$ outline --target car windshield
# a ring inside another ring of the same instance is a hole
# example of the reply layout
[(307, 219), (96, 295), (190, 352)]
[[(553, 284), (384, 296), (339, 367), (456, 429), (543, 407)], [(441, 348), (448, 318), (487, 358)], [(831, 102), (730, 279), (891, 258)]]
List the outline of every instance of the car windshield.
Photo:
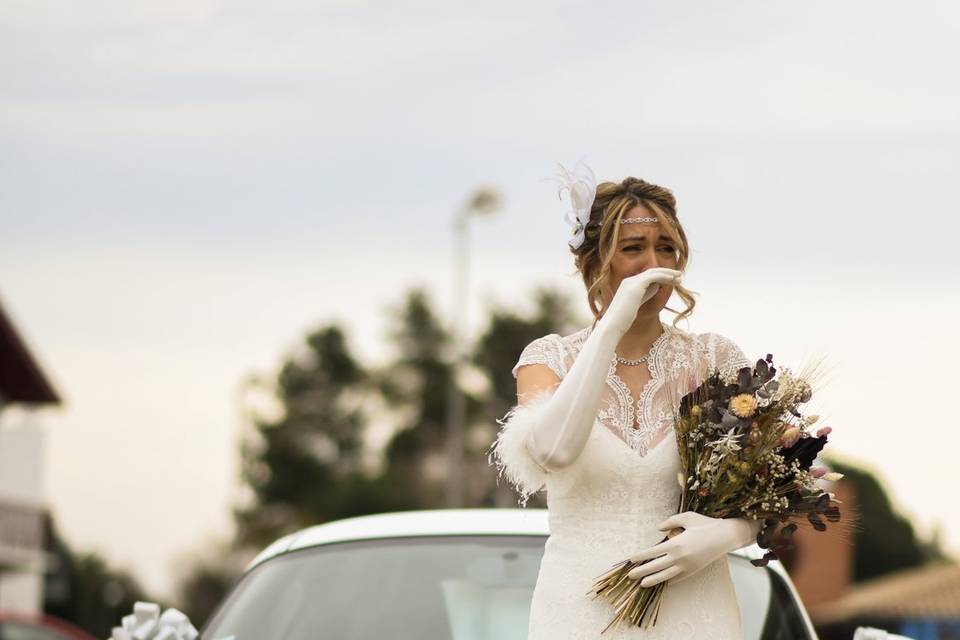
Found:
[[(535, 536), (438, 536), (385, 539), (332, 544), (294, 552), (266, 561), (243, 578), (203, 631), (202, 640), (242, 640), (268, 638), (275, 640), (379, 640), (386, 637), (396, 640), (522, 640), (526, 639), (530, 603), (546, 538)], [(773, 570), (756, 568), (743, 558), (730, 556), (731, 572), (741, 604), (746, 639), (779, 640), (811, 638), (788, 587)]]

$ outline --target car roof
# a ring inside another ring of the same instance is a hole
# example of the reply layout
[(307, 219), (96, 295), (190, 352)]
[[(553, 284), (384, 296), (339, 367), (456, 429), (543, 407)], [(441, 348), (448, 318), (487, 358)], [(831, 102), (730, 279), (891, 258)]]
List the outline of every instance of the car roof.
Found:
[(35, 614), (5, 610), (0, 612), (0, 624), (10, 623), (27, 625), (27, 626), (56, 632), (61, 637), (76, 640), (96, 640), (96, 638), (77, 626), (49, 614)]
[[(491, 535), (549, 536), (548, 513), (546, 509), (522, 508), (490, 508), (486, 509), (447, 509), (408, 511), (362, 516), (339, 520), (307, 528), (279, 539), (263, 550), (247, 567), (247, 571), (271, 558), (293, 551), (336, 543), (375, 539), (428, 536)], [(754, 545), (734, 552), (750, 559), (761, 557), (763, 551)]]

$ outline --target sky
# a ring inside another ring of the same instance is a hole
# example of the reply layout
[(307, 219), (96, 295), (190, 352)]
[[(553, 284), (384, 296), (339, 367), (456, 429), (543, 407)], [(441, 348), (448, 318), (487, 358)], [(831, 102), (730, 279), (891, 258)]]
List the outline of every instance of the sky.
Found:
[(387, 312), (411, 286), (425, 286), (446, 318), (451, 316), (452, 216), (476, 186), (492, 185), (505, 196), (502, 211), (471, 223), (470, 336), (491, 304), (530, 310), (533, 287), (548, 284), (583, 299), (566, 244), (569, 232), (552, 178), (558, 165), (585, 159), (603, 180), (637, 176), (672, 188), (693, 249), (686, 285), (702, 294), (687, 330), (722, 332), (755, 357), (771, 352), (784, 364), (825, 356), (831, 377), (816, 399), (817, 409), (834, 428), (833, 450), (880, 473), (896, 504), (926, 536), (939, 529), (949, 550), (960, 554), (960, 511), (936, 469), (952, 469), (960, 437), (945, 405), (956, 383), (960, 212), (960, 91), (954, 68), (960, 7), (950, 2), (540, 2), (230, 2), (169, 0), (165, 3), (0, 1), (0, 298), (66, 400), (61, 409), (38, 416), (47, 431), (46, 496), (59, 526), (73, 546), (99, 550), (163, 594), (192, 554), (230, 536), (230, 506), (239, 496), (237, 456), (244, 379), (269, 375), (308, 329), (333, 320), (346, 326), (351, 346), (369, 362), (383, 361)]

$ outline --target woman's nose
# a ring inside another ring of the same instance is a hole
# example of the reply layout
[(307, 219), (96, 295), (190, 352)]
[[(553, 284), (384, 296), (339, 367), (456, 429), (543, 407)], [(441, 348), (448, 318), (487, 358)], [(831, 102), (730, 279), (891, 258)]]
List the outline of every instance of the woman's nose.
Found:
[(641, 266), (643, 270), (660, 266), (659, 260), (655, 250), (651, 248), (646, 249), (640, 257), (641, 261)]

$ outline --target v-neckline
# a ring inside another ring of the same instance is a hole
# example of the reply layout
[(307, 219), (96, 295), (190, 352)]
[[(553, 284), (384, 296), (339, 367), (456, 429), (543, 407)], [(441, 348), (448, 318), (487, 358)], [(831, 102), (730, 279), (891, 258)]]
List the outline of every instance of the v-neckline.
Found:
[[(616, 355), (612, 357), (608, 368), (606, 384), (619, 402), (623, 403), (621, 410), (626, 413), (623, 422), (629, 420), (629, 424), (618, 425), (618, 429), (625, 429), (624, 433), (618, 433), (604, 423), (600, 426), (610, 432), (611, 436), (617, 439), (628, 449), (634, 452), (641, 460), (662, 444), (663, 438), (652, 448), (647, 448), (644, 441), (653, 435), (652, 430), (656, 425), (646, 424), (644, 409), (655, 389), (654, 385), (662, 378), (662, 365), (659, 361), (663, 347), (674, 333), (674, 328), (661, 321), (662, 333), (651, 343), (647, 365), (650, 377), (639, 391), (639, 395), (634, 397), (630, 388), (616, 373), (617, 364)], [(588, 326), (582, 340), (587, 339), (595, 326)], [(641, 428), (633, 428), (636, 424)]]
[(661, 321), (662, 332), (653, 342), (648, 352), (649, 356), (646, 363), (650, 378), (640, 387), (638, 395), (634, 396), (629, 386), (617, 373), (617, 361), (615, 353), (608, 371), (608, 379), (617, 384), (626, 396), (629, 406), (628, 414), (630, 422), (626, 427), (628, 431), (641, 431), (644, 426), (648, 427), (652, 425), (644, 425), (642, 419), (643, 415), (641, 403), (647, 396), (654, 382), (659, 379), (657, 375), (657, 358), (662, 347), (669, 336), (669, 329), (667, 324)]

